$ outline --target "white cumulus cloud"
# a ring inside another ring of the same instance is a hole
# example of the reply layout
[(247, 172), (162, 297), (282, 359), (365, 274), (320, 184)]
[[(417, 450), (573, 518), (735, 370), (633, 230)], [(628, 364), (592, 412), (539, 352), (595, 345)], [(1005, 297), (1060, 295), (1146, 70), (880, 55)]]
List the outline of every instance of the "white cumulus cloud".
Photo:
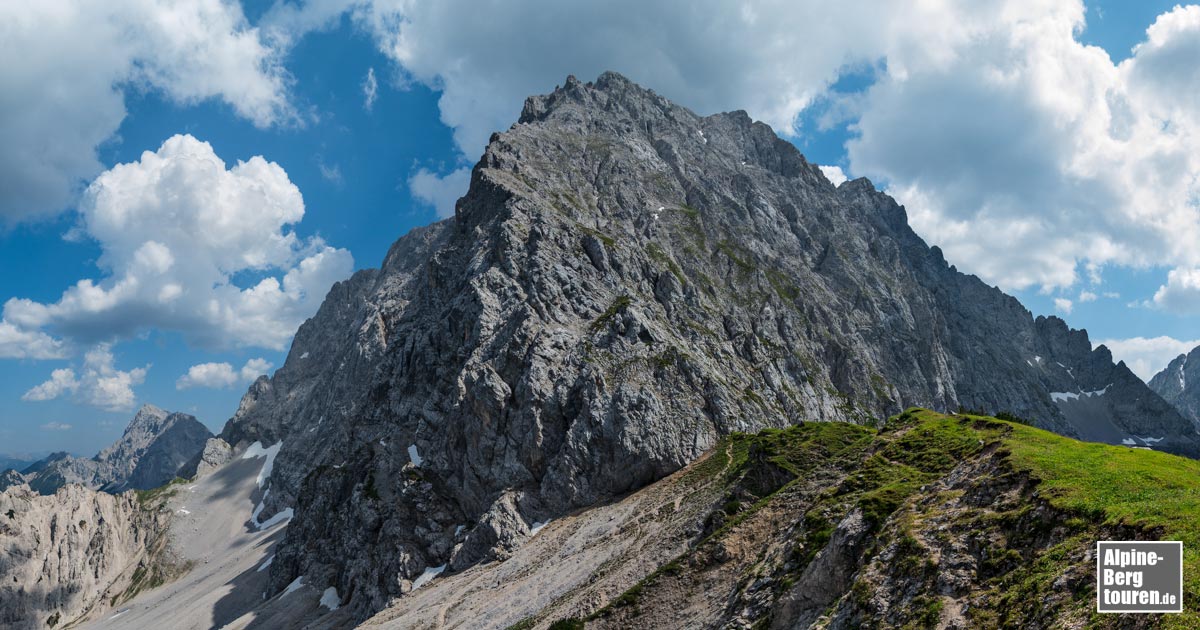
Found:
[(37, 2), (0, 2), (0, 57), (7, 60), (0, 69), (0, 151), (0, 220), (12, 221), (58, 212), (69, 205), (84, 182), (101, 171), (95, 147), (113, 137), (125, 116), (125, 95), (130, 92), (154, 91), (181, 105), (217, 97), (239, 115), (262, 127), (295, 118), (287, 97), (287, 75), (279, 64), (277, 54), (246, 21), (239, 3), (214, 0), (175, 2), (168, 0), (133, 0), (117, 2), (97, 2), (86, 0), (38, 0)]
[(836, 186), (838, 186), (848, 180), (848, 178), (841, 167), (834, 165), (819, 165), (819, 168), (828, 180)]
[(29, 401), (43, 401), (55, 399), (78, 389), (79, 383), (73, 370), (69, 368), (53, 370), (50, 379), (31, 389), (22, 396), (22, 400)]
[(411, 174), (408, 182), (411, 193), (417, 200), (433, 208), (438, 218), (446, 218), (454, 215), (456, 201), (466, 193), (469, 184), (471, 171), (469, 168), (461, 168), (444, 175), (439, 175), (422, 167)]
[(23, 330), (6, 321), (0, 320), (0, 358), (33, 359), (45, 359), (64, 358), (67, 354), (61, 342), (44, 333), (40, 332)]
[(915, 230), (944, 249), (949, 259), (1006, 289), (1070, 287), (1083, 272), (1112, 264), (1134, 266), (1196, 266), (1200, 253), (1193, 245), (1200, 237), (1200, 158), (1194, 148), (1200, 137), (1196, 94), (1200, 87), (1194, 68), (1200, 65), (1200, 30), (1196, 7), (1180, 8), (1160, 16), (1132, 57), (1116, 65), (1101, 48), (1084, 45), (1076, 37), (1085, 26), (1082, 2), (1025, 2), (1023, 11), (1012, 3), (981, 3), (981, 13), (995, 11), (991, 20), (965, 22), (962, 39), (951, 44), (938, 64), (905, 64), (903, 73), (890, 66), (858, 103), (857, 137), (847, 145), (852, 169), (882, 181), (908, 207)]
[[(191, 342), (207, 347), (255, 346), (282, 350), (298, 327), (315, 310), (333, 283), (350, 275), (354, 263), (348, 250), (332, 248), (319, 239), (301, 239), (290, 228), (305, 215), (301, 194), (280, 166), (257, 156), (228, 168), (209, 145), (186, 134), (169, 138), (157, 152), (145, 152), (138, 162), (118, 165), (99, 176), (84, 194), (81, 208), (83, 233), (99, 243), (102, 253), (97, 263), (105, 273), (99, 280), (83, 279), (64, 291), (60, 299), (49, 304), (13, 297), (3, 307), (3, 324), (32, 340), (30, 353), (39, 348), (47, 355), (57, 341), (46, 342), (46, 333), (85, 344), (127, 337), (149, 329), (181, 331)], [(241, 287), (234, 276), (252, 278)]]
[(70, 395), (75, 402), (110, 411), (126, 411), (134, 408), (136, 397), (132, 388), (144, 382), (149, 365), (124, 371), (116, 369), (114, 357), (108, 344), (99, 344), (87, 353), (84, 358), (81, 373), (77, 376), (74, 369), (68, 368), (54, 370), (48, 380), (26, 392), (21, 399), (27, 401), (46, 401)]
[(1055, 309), (1060, 312), (1066, 314), (1070, 314), (1073, 310), (1073, 303), (1070, 299), (1062, 298), (1055, 298), (1054, 301)]
[(41, 429), (48, 431), (66, 431), (72, 429), (73, 425), (56, 421), (52, 421), (41, 425)]
[(186, 374), (178, 379), (175, 387), (180, 390), (197, 387), (216, 388), (226, 388), (241, 384), (252, 382), (261, 375), (267, 374), (274, 365), (262, 358), (250, 359), (240, 370), (236, 370), (229, 362), (211, 363), (205, 363), (191, 366)]
[(1200, 314), (1200, 268), (1182, 268), (1170, 270), (1167, 283), (1159, 288), (1153, 297), (1153, 305), (1175, 313), (1190, 315)]
[[(315, 0), (276, 5), (261, 24), (282, 46), (304, 32), (325, 27), (345, 13), (371, 35), (405, 78), (440, 91), (439, 109), (468, 163), (478, 156), (491, 132), (507, 128), (516, 118), (525, 95), (546, 92), (570, 73), (586, 80), (612, 69), (702, 113), (744, 108), (785, 135), (805, 136), (797, 116), (814, 104), (833, 103), (856, 137), (848, 145), (849, 171), (872, 178), (906, 204), (914, 228), (960, 267), (1006, 289), (1070, 287), (1086, 274), (1095, 282), (1104, 265), (1200, 268), (1200, 151), (1200, 6), (1178, 7), (1158, 17), (1130, 58), (1116, 64), (1103, 49), (1080, 42), (1087, 13), (1081, 0), (1039, 0), (827, 3), (814, 1), (733, 3), (701, 0), (682, 10), (674, 4), (621, 0), (584, 6), (539, 0), (483, 5), (465, 0)], [(830, 91), (839, 76), (873, 68), (874, 84), (864, 93), (846, 99)], [(428, 201), (436, 182), (429, 173), (413, 191)], [(446, 215), (449, 192), (437, 204)]]
[(1107, 346), (1116, 360), (1123, 361), (1139, 377), (1147, 381), (1164, 368), (1175, 358), (1192, 350), (1200, 345), (1200, 339), (1190, 340), (1180, 340), (1165, 335), (1151, 338), (1139, 337), (1124, 339), (1102, 339), (1097, 344)]

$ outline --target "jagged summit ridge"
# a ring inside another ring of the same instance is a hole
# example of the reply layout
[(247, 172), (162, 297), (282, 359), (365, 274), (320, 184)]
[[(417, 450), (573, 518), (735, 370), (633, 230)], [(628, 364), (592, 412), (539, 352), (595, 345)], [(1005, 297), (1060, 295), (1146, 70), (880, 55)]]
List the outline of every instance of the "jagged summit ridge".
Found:
[(316, 315), (299, 329), (283, 368), (253, 385), (220, 437), (235, 448), (282, 443), (269, 480), (262, 518), (289, 507), (296, 512), (270, 568), (273, 594), (303, 574), (307, 582), (352, 594), (345, 607), (362, 615), (413, 589), (413, 580), (433, 566), (453, 571), (513, 552), (537, 524), (652, 482), (693, 460), (726, 434), (815, 420), (874, 421), (910, 406), (1008, 411), (1063, 434), (1119, 443), (1133, 435), (1161, 438), (1154, 447), (1200, 453), (1192, 426), (1103, 349), (1056, 317), (1034, 319), (1016, 299), (958, 272), (909, 228), (904, 208), (862, 179), (835, 187), (791, 145), (741, 112), (700, 116), (612, 73), (590, 84), (571, 79), (552, 94), (528, 99), (519, 123), (492, 138), (452, 219), (412, 231), (391, 248), (380, 270), (363, 271), (334, 287)]
[(40, 494), (54, 494), (60, 487), (71, 483), (115, 493), (131, 489), (145, 490), (157, 487), (172, 480), (183, 464), (202, 449), (211, 432), (193, 416), (180, 413), (171, 413), (148, 403), (139, 409), (125, 429), (121, 438), (91, 458), (74, 457), (66, 453), (55, 453), (23, 470), (25, 481)]
[(1180, 413), (1200, 426), (1200, 346), (1187, 353), (1181, 354), (1171, 361), (1169, 365), (1153, 377), (1149, 383), (1150, 388), (1176, 407)]

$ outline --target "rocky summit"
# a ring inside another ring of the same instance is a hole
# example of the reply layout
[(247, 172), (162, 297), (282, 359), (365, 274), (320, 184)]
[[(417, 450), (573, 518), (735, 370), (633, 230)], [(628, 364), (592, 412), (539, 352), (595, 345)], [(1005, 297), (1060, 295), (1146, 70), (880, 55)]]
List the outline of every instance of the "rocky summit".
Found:
[[(269, 566), (268, 599), (305, 585), (346, 620), (361, 620), (394, 600), (482, 562), (509, 560), (545, 523), (643, 487), (680, 469), (731, 435), (820, 420), (875, 425), (910, 406), (987, 412), (1086, 440), (1129, 444), (1194, 456), (1200, 453), (1196, 427), (1101, 347), (1057, 318), (1033, 317), (1016, 299), (956, 269), (909, 228), (905, 210), (863, 178), (835, 186), (791, 145), (741, 111), (701, 117), (611, 72), (588, 84), (572, 78), (551, 94), (529, 98), (516, 125), (492, 137), (452, 218), (408, 233), (393, 245), (379, 269), (361, 271), (332, 289), (318, 312), (298, 330), (284, 367), (254, 383), (219, 438), (206, 468), (239, 451), (267, 456), (254, 525), (294, 514)], [(870, 528), (836, 517), (830, 539), (851, 541), (847, 557), (864, 558), (854, 546)], [(797, 594), (775, 604), (806, 619), (826, 605)], [(804, 583), (829, 577), (800, 573), (791, 577)]]
[(1175, 406), (1182, 415), (1200, 427), (1200, 346), (1185, 354), (1181, 354), (1150, 380), (1149, 386), (1164, 399)]
[(51, 495), (66, 484), (77, 484), (114, 493), (132, 489), (145, 490), (158, 487), (174, 479), (182, 466), (198, 452), (213, 434), (192, 415), (168, 412), (148, 404), (139, 409), (119, 440), (90, 459), (75, 457), (63, 452), (53, 454), (21, 471), (30, 487), (41, 494)]

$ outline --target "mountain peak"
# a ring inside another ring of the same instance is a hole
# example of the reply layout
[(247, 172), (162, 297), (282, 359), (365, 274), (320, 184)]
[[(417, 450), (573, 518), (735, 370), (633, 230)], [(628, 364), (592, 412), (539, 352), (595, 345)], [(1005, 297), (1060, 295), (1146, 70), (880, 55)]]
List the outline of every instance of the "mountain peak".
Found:
[(42, 494), (51, 494), (64, 485), (72, 483), (112, 492), (119, 492), (129, 489), (147, 489), (156, 487), (173, 479), (182, 465), (203, 448), (211, 433), (195, 418), (187, 414), (171, 413), (151, 404), (144, 404), (135, 414), (119, 439), (89, 459), (71, 456), (65, 453), (55, 453), (23, 470), (32, 488)]
[(1200, 345), (1190, 351), (1179, 355), (1149, 381), (1149, 386), (1157, 393), (1200, 427)]

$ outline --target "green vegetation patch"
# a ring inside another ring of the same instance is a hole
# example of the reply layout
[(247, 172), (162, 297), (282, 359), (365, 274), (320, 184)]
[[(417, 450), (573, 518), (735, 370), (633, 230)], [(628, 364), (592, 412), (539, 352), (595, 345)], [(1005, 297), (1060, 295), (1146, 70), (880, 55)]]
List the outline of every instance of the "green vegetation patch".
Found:
[(592, 322), (589, 328), (593, 334), (602, 330), (622, 311), (632, 303), (632, 298), (626, 294), (615, 299), (605, 311)]
[(159, 487), (147, 490), (135, 490), (136, 496), (141, 506), (145, 509), (149, 509), (153, 507), (161, 508), (170, 497), (177, 491), (179, 486), (189, 481), (178, 476), (171, 481)]
[(1006, 423), (1013, 430), (1005, 442), (1013, 466), (1040, 480), (1039, 492), (1053, 507), (1105, 525), (1135, 526), (1154, 533), (1146, 539), (1181, 540), (1184, 548), (1184, 614), (1163, 616), (1163, 626), (1173, 628), (1200, 628), (1200, 613), (1196, 610), (1200, 599), (1200, 461), (1155, 451), (1081, 442), (1019, 423)]
[(576, 225), (579, 230), (600, 240), (604, 246), (610, 249), (615, 248), (616, 242), (614, 238), (604, 233), (581, 224), (577, 223)]
[[(1181, 540), (1184, 545), (1184, 614), (1157, 617), (1156, 628), (1200, 628), (1200, 461), (1154, 451), (1081, 442), (1029, 426), (1020, 418), (1000, 419), (969, 413), (949, 415), (913, 408), (888, 420), (879, 431), (856, 424), (815, 422), (752, 434), (734, 433), (722, 438), (712, 454), (685, 475), (685, 482), (718, 482), (723, 489), (712, 516), (715, 529), (696, 549), (723, 536), (792, 485), (832, 468), (849, 472), (840, 484), (827, 490), (801, 520), (792, 557), (798, 567), (779, 577), (784, 590), (830, 539), (838, 521), (857, 506), (874, 532), (927, 485), (936, 481), (963, 462), (987, 453), (1003, 458), (1007, 465), (997, 474), (1015, 475), (1037, 485), (1037, 494), (1012, 511), (963, 515), (975, 529), (1005, 532), (1003, 536), (983, 549), (978, 578), (987, 591), (967, 615), (978, 628), (1038, 623), (1037, 612), (1026, 605), (1062, 590), (1057, 585), (1065, 574), (1090, 576), (1093, 569), (1082, 553), (1119, 528), (1142, 530), (1144, 539)], [(929, 581), (938, 570), (902, 515), (894, 518), (895, 564), (900, 572)], [(655, 581), (682, 572), (695, 550), (666, 563), (588, 618), (604, 617), (619, 608), (630, 608), (633, 615)], [(1074, 580), (1064, 602), (1089, 618), (1088, 627), (1111, 627), (1113, 618), (1093, 614), (1094, 581), (1089, 577)], [(904, 627), (932, 627), (941, 618), (943, 602), (933, 591), (916, 594)], [(851, 601), (866, 601), (870, 586), (860, 579), (852, 586)], [(1047, 521), (1043, 502), (1048, 503), (1054, 515)], [(870, 556), (884, 547), (878, 545), (866, 552)]]
[(757, 268), (750, 259), (751, 257), (748, 252), (740, 251), (739, 247), (727, 240), (723, 240), (717, 244), (717, 251), (723, 254), (744, 274), (749, 274), (755, 272)]
[(682, 285), (686, 285), (687, 281), (679, 265), (656, 243), (650, 243), (646, 249), (651, 259), (667, 267), (670, 271), (679, 281)]

